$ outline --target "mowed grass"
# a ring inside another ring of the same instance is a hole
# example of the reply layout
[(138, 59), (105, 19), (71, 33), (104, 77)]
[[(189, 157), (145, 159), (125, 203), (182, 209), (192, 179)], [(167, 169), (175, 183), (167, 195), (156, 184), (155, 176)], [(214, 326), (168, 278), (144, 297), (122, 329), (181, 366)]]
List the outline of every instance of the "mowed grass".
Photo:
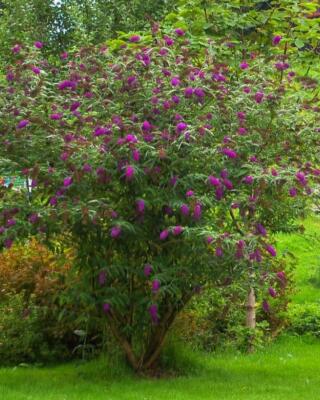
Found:
[(320, 217), (316, 215), (312, 215), (300, 223), (305, 227), (305, 233), (286, 234), (281, 234), (277, 235), (278, 245), (278, 249), (283, 252), (290, 251), (297, 259), (298, 263), (297, 268), (294, 274), (296, 291), (292, 298), (293, 302), (302, 304), (305, 303), (320, 302)]
[(276, 343), (252, 355), (234, 354), (208, 355), (189, 353), (183, 363), (189, 371), (188, 375), (176, 378), (148, 379), (138, 378), (122, 367), (100, 360), (82, 364), (71, 364), (49, 368), (17, 368), (0, 370), (0, 400), (7, 400), (190, 400), (320, 400), (320, 341), (292, 338), (283, 338)]
[[(184, 348), (175, 353), (179, 354), (175, 362), (177, 369), (184, 372), (178, 377), (155, 379), (137, 377), (120, 362), (101, 359), (85, 363), (73, 363), (50, 367), (21, 367), (0, 369), (0, 400), (190, 400), (320, 400), (320, 340), (285, 336), (251, 355), (233, 353), (213, 354), (196, 353)], [(295, 276), (297, 291), (293, 297), (293, 303), (319, 302), (320, 296), (320, 248), (320, 217), (312, 217), (303, 222), (306, 228), (305, 234), (278, 235), (279, 242), (278, 251), (290, 251), (298, 258), (298, 266)]]

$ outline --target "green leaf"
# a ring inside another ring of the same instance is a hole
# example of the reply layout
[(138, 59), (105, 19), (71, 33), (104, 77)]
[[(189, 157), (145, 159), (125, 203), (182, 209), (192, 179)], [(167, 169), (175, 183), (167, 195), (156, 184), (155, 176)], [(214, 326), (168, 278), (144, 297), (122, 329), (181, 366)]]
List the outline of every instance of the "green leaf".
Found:
[(305, 44), (300, 38), (297, 38), (294, 43), (295, 43), (295, 44), (298, 48), (302, 48)]

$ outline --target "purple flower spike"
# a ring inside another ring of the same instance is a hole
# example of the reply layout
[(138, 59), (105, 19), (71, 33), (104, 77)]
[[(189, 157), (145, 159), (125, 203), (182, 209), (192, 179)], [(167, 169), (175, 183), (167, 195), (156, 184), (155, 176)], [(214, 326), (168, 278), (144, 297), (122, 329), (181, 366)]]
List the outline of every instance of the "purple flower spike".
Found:
[[(60, 82), (57, 86), (58, 90), (63, 90), (67, 88), (74, 89), (75, 89), (77, 85), (76, 82), (68, 80), (67, 80)], [(85, 96), (86, 97), (89, 97), (87, 96), (86, 95), (85, 93)]]
[(5, 239), (4, 242), (4, 247), (8, 249), (12, 247), (13, 243), (13, 240), (11, 239)]
[(159, 280), (155, 279), (152, 283), (152, 291), (153, 293), (157, 293), (159, 291), (161, 284)]
[(237, 153), (233, 150), (229, 148), (224, 148), (222, 151), (224, 155), (225, 155), (229, 158), (233, 159), (237, 157)]
[(302, 172), (300, 171), (296, 173), (296, 178), (302, 186), (305, 186), (307, 184), (307, 180), (305, 174)]
[(225, 178), (224, 180), (223, 178), (223, 183), (224, 185), (228, 190), (232, 190), (233, 188), (233, 184), (229, 179)]
[(75, 102), (71, 104), (70, 109), (71, 112), (76, 111), (81, 105), (81, 103), (79, 102)]
[(266, 251), (273, 257), (275, 257), (277, 255), (276, 251), (274, 247), (270, 245), (267, 245), (266, 247)]
[(193, 197), (194, 195), (194, 191), (190, 189), (190, 191), (189, 189), (186, 193), (186, 197)]
[(195, 96), (198, 96), (196, 97), (201, 98), (205, 97), (205, 93), (203, 89), (201, 88), (195, 88), (194, 92)]
[(215, 195), (217, 200), (219, 201), (223, 198), (224, 194), (224, 190), (222, 186), (220, 186), (216, 188)]
[(278, 173), (276, 169), (272, 168), (271, 172), (272, 176), (278, 176)]
[(206, 239), (206, 241), (208, 245), (212, 243), (214, 239), (213, 238), (212, 236), (208, 236)]
[(220, 174), (221, 178), (226, 179), (229, 175), (229, 173), (227, 169), (223, 169)]
[(161, 241), (162, 240), (163, 241), (167, 239), (169, 235), (169, 231), (166, 229), (161, 232), (159, 237)]
[(11, 49), (14, 54), (18, 54), (21, 50), (21, 45), (17, 44), (13, 46), (12, 49)]
[(260, 104), (263, 100), (264, 96), (264, 93), (259, 91), (259, 93), (258, 91), (255, 95), (255, 99), (256, 103)]
[(223, 251), (221, 247), (217, 247), (215, 253), (216, 256), (218, 257), (222, 257), (223, 255)]
[(84, 164), (83, 168), (82, 168), (85, 173), (89, 173), (92, 172), (92, 168), (90, 164)]
[(99, 136), (106, 135), (108, 133), (108, 129), (100, 126), (98, 126), (94, 131), (93, 136)]
[(187, 130), (187, 124), (184, 122), (179, 122), (176, 126), (176, 128), (177, 132), (181, 132), (185, 130), (186, 128)]
[(127, 83), (130, 85), (134, 85), (135, 84), (137, 80), (136, 76), (129, 76), (127, 79)]
[(34, 46), (38, 49), (42, 49), (43, 47), (43, 43), (39, 41), (35, 41), (37, 42), (34, 42)]
[(183, 36), (185, 35), (185, 31), (183, 29), (179, 28), (178, 28), (174, 30), (176, 31), (175, 32), (177, 36)]
[(62, 119), (63, 115), (64, 114), (58, 113), (53, 113), (55, 114), (51, 114), (50, 117), (51, 120), (58, 120)]
[(28, 221), (32, 224), (34, 224), (38, 222), (39, 221), (39, 217), (37, 213), (34, 213), (30, 215), (28, 219)]
[(273, 37), (272, 42), (273, 45), (278, 45), (280, 42), (282, 38), (282, 36), (278, 35), (277, 35)]
[(108, 303), (104, 303), (103, 306), (103, 311), (106, 315), (107, 314), (109, 313), (111, 309), (111, 305)]
[(66, 187), (70, 186), (73, 182), (73, 178), (72, 177), (68, 177), (64, 179), (63, 183), (64, 187)]
[(219, 178), (217, 178), (213, 176), (209, 176), (208, 179), (209, 184), (213, 186), (220, 186), (221, 183)]
[(184, 92), (184, 96), (188, 98), (192, 96), (194, 92), (194, 89), (192, 87), (188, 87), (186, 88), (185, 88)]
[(246, 116), (246, 114), (247, 113), (243, 112), (239, 111), (241, 112), (237, 112), (237, 115), (238, 119), (242, 121), (245, 120)]
[(142, 38), (138, 35), (134, 35), (130, 37), (129, 40), (131, 43), (136, 43), (140, 41), (141, 39)]
[(144, 267), (144, 274), (147, 278), (148, 277), (152, 274), (153, 270), (152, 265), (150, 264), (146, 264)]
[(133, 166), (129, 165), (128, 165), (125, 170), (125, 176), (127, 181), (128, 179), (128, 181), (133, 179), (135, 171)]
[(250, 175), (249, 175), (247, 176), (243, 179), (243, 182), (246, 184), (252, 184), (254, 180), (254, 178)]
[(39, 75), (41, 72), (40, 68), (39, 68), (35, 66), (34, 67), (33, 65), (32, 70), (36, 75)]
[(143, 122), (141, 127), (143, 131), (150, 131), (152, 129), (152, 125), (149, 121), (145, 121)]
[(181, 81), (180, 81), (179, 77), (174, 77), (173, 79), (172, 77), (171, 84), (171, 85), (175, 87), (180, 85)]
[(257, 223), (256, 228), (256, 233), (262, 235), (262, 236), (266, 236), (267, 232), (265, 228), (261, 223)]
[(174, 212), (172, 208), (168, 206), (164, 206), (163, 209), (164, 214), (169, 216), (173, 216), (174, 214)]
[(18, 123), (17, 128), (18, 129), (22, 129), (30, 124), (30, 121), (25, 119), (26, 120), (22, 120)]
[(283, 286), (284, 285), (286, 284), (286, 275), (284, 271), (278, 271), (276, 275), (279, 280)]
[(180, 235), (183, 231), (184, 230), (182, 226), (175, 226), (172, 231), (173, 235), (176, 236)]
[(111, 228), (111, 232), (110, 233), (112, 238), (114, 239), (118, 238), (121, 234), (122, 231), (120, 226), (115, 226)]
[(183, 204), (180, 208), (181, 214), (185, 216), (188, 216), (190, 211), (189, 208), (187, 204)]
[(58, 202), (57, 199), (57, 198), (58, 197), (54, 196), (50, 198), (49, 203), (51, 206), (56, 206)]
[(173, 95), (171, 99), (173, 103), (178, 104), (180, 103), (180, 99), (179, 96), (175, 95)]
[(136, 205), (136, 209), (139, 214), (143, 214), (145, 210), (145, 201), (141, 199), (139, 199), (138, 201), (137, 199)]
[(293, 187), (289, 189), (289, 193), (290, 197), (296, 197), (298, 192), (297, 193), (297, 189), (294, 187)]
[(270, 308), (269, 303), (265, 300), (263, 300), (262, 305), (262, 307), (265, 313), (269, 313), (270, 312)]
[(244, 127), (239, 127), (238, 131), (239, 135), (243, 136), (244, 135), (247, 133), (247, 129)]
[(280, 71), (283, 71), (289, 68), (291, 66), (287, 63), (281, 62), (279, 62), (275, 64), (275, 68)]
[(242, 70), (246, 70), (249, 66), (249, 64), (245, 61), (244, 61), (240, 63), (240, 67)]
[(274, 298), (277, 296), (277, 293), (275, 289), (271, 287), (268, 289), (268, 291), (270, 296)]
[(13, 219), (9, 219), (7, 222), (7, 227), (11, 227), (15, 225), (16, 225), (16, 220), (12, 218)]
[(106, 271), (103, 270), (99, 272), (98, 278), (98, 282), (99, 286), (104, 286), (106, 283), (107, 275)]
[(134, 161), (138, 162), (140, 159), (140, 154), (139, 150), (135, 149), (134, 151), (133, 149), (132, 156), (134, 160)]
[(193, 217), (195, 220), (199, 220), (201, 218), (202, 212), (202, 208), (200, 203), (197, 203), (194, 207), (193, 213)]
[(6, 74), (6, 79), (11, 82), (12, 81), (13, 81), (15, 77), (13, 73), (14, 72), (9, 71), (11, 72), (8, 72), (7, 76)]
[(164, 39), (167, 46), (172, 46), (174, 44), (174, 40), (171, 38), (166, 36)]
[(156, 304), (152, 304), (149, 308), (149, 313), (151, 317), (153, 323), (156, 324), (159, 322), (158, 311), (158, 306)]
[(177, 183), (179, 178), (177, 177), (179, 176), (174, 176), (172, 177), (171, 177), (169, 182), (171, 186), (175, 186)]

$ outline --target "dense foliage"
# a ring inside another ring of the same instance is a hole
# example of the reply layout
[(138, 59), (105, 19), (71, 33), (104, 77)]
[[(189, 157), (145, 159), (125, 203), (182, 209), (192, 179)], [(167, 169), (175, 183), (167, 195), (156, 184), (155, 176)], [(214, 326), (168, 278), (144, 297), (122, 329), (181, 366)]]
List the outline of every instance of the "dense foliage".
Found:
[[(243, 324), (246, 318), (247, 288), (246, 275), (243, 280), (239, 279), (221, 285), (209, 288), (196, 297), (191, 302), (178, 317), (173, 329), (173, 333), (194, 347), (208, 351), (219, 350), (226, 347), (245, 351), (249, 348), (252, 335), (252, 330)], [(273, 339), (291, 324), (288, 315), (288, 306), (294, 289), (293, 274), (295, 263), (293, 259), (288, 259), (287, 255), (283, 254), (272, 261), (273, 265), (270, 269), (270, 274), (255, 282), (256, 306), (257, 311), (256, 315), (257, 323), (253, 340), (255, 348)]]
[[(74, 332), (79, 326), (75, 321), (78, 311), (72, 306), (61, 307), (62, 297), (67, 295), (70, 278), (67, 273), (70, 269), (71, 259), (69, 255), (69, 262), (59, 262), (56, 256), (34, 240), (24, 245), (15, 245), (0, 254), (0, 352), (2, 363), (16, 363), (71, 358), (73, 349), (80, 343)], [(73, 276), (72, 283), (77, 277)]]
[(165, 19), (170, 26), (172, 23), (185, 24), (196, 38), (204, 40), (208, 37), (217, 40), (226, 39), (252, 49), (257, 49), (261, 52), (268, 52), (270, 48), (270, 35), (280, 35), (284, 37), (284, 41), (287, 45), (287, 51), (298, 59), (306, 68), (311, 67), (315, 72), (319, 71), (319, 66), (313, 63), (320, 51), (319, 35), (320, 31), (319, 24), (320, 12), (318, 0), (302, 2), (297, 0), (284, 0), (280, 1), (268, 0), (247, 0), (243, 1), (233, 0), (227, 2), (200, 0), (181, 0), (177, 2), (178, 7), (175, 11), (168, 14)]

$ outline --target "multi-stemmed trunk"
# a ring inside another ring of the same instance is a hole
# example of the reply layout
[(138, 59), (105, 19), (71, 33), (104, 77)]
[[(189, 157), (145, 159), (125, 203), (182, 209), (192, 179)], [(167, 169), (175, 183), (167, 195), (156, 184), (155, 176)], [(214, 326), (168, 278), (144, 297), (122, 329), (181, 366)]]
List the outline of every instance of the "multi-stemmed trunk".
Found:
[(125, 355), (128, 363), (137, 373), (148, 373), (157, 369), (162, 350), (164, 346), (166, 337), (170, 329), (178, 314), (184, 307), (191, 298), (193, 293), (188, 293), (178, 305), (168, 304), (165, 312), (157, 324), (152, 327), (148, 340), (144, 343), (142, 347), (144, 350), (137, 354), (134, 349), (133, 340), (122, 333), (122, 329), (121, 323), (114, 313), (110, 312), (108, 316), (108, 323), (111, 331)]

